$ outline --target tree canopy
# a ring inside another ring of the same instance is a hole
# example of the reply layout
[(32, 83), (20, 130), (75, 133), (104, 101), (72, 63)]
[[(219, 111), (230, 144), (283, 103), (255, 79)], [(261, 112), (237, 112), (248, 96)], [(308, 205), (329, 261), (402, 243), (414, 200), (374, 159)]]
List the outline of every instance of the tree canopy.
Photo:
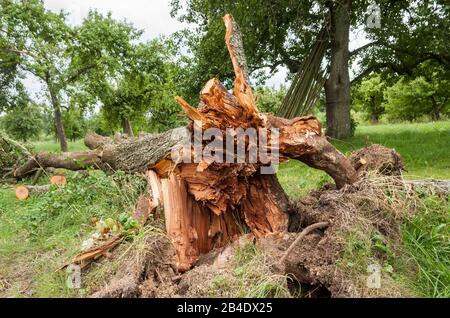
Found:
[(70, 97), (71, 90), (82, 77), (90, 77), (95, 80), (101, 72), (105, 73), (112, 72), (120, 65), (124, 63), (122, 59), (127, 57), (127, 50), (131, 45), (131, 41), (137, 38), (140, 33), (129, 24), (112, 19), (110, 15), (104, 16), (92, 10), (81, 26), (71, 27), (66, 21), (66, 15), (63, 11), (57, 14), (45, 9), (41, 0), (1, 0), (0, 13), (0, 28), (2, 32), (2, 39), (0, 51), (9, 58), (15, 57), (17, 67), (22, 74), (32, 74), (46, 87), (48, 99), (53, 106), (56, 130), (63, 151), (67, 151), (67, 145), (61, 113), (62, 104)]
[[(386, 0), (377, 2), (380, 9), (380, 28), (367, 28), (368, 9), (369, 5), (366, 1), (319, 1), (309, 0), (303, 1), (281, 0), (274, 1), (252, 0), (239, 1), (191, 0), (184, 2), (172, 0), (172, 14), (181, 20), (196, 25), (193, 30), (182, 33), (194, 57), (195, 66), (191, 72), (193, 85), (200, 86), (207, 78), (214, 76), (224, 79), (231, 79), (231, 69), (222, 40), (224, 32), (220, 18), (226, 13), (233, 14), (245, 35), (244, 42), (250, 71), (254, 77), (262, 78), (261, 70), (265, 68), (272, 72), (280, 65), (287, 67), (291, 73), (295, 73), (322, 28), (327, 27), (330, 44), (327, 59), (330, 66), (330, 78), (325, 84), (327, 105), (327, 121), (328, 129), (333, 137), (347, 137), (350, 133), (350, 98), (348, 74), (349, 60), (358, 61), (359, 69), (354, 79), (355, 83), (374, 72), (382, 70), (402, 74), (410, 74), (425, 61), (431, 61), (435, 64), (448, 66), (449, 56), (448, 32), (450, 19), (449, 10), (444, 1), (392, 1)], [(349, 30), (364, 29), (371, 42), (348, 53)]]

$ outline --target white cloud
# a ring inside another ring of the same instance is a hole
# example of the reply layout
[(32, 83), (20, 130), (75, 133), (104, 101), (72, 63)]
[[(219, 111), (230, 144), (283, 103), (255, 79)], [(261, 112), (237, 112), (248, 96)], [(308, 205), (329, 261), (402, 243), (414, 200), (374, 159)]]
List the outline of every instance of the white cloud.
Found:
[(169, 35), (185, 27), (185, 25), (170, 16), (170, 1), (166, 0), (67, 0), (63, 1), (59, 0), (45, 0), (44, 4), (47, 9), (56, 12), (63, 10), (70, 13), (69, 20), (72, 24), (79, 24), (87, 15), (90, 9), (95, 9), (101, 13), (105, 14), (111, 12), (113, 18), (120, 20), (125, 20), (134, 24), (136, 28), (144, 30), (143, 40), (147, 40), (162, 35)]

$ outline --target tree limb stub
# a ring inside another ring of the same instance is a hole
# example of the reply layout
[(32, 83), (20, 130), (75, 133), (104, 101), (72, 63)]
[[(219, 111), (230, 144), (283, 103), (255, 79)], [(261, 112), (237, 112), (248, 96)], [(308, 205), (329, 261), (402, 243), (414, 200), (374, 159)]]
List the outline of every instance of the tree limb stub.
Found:
[(17, 178), (22, 178), (39, 169), (48, 168), (46, 167), (60, 168), (77, 171), (78, 170), (84, 170), (88, 167), (100, 167), (102, 164), (101, 154), (97, 151), (92, 150), (90, 151), (70, 152), (70, 153), (55, 154), (43, 152), (31, 157), (26, 163), (19, 167), (14, 172), (14, 176)]

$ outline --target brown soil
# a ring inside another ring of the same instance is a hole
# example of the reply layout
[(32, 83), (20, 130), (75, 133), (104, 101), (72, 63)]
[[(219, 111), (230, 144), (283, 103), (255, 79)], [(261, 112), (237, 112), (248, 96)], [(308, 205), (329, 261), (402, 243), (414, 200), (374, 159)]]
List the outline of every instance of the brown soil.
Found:
[(147, 297), (173, 297), (173, 283), (172, 279), (176, 276), (175, 251), (170, 241), (167, 236), (156, 231), (148, 231), (144, 238), (132, 247), (132, 251), (129, 252), (115, 275), (109, 283), (100, 290), (90, 296), (94, 298), (124, 298)]
[(376, 171), (384, 175), (400, 176), (405, 167), (399, 154), (394, 150), (374, 143), (373, 145), (363, 148), (352, 153), (349, 159), (350, 159), (358, 174), (369, 171)]

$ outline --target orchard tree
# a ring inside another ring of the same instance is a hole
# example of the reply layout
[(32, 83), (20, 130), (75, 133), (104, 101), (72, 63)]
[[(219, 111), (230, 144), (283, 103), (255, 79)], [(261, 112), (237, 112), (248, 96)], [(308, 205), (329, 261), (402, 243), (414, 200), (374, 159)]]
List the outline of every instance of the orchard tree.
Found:
[(174, 96), (180, 96), (185, 94), (185, 88), (190, 86), (186, 82), (187, 76), (185, 67), (178, 60), (174, 59), (174, 53), (169, 53), (164, 62), (162, 77), (160, 82), (158, 82), (158, 87), (152, 92), (152, 97), (149, 101), (149, 111), (147, 115), (148, 129), (154, 132), (160, 132), (177, 127), (186, 123), (185, 119), (178, 116), (180, 112), (179, 107), (174, 98)]
[(431, 116), (431, 120), (439, 120), (441, 116), (450, 114), (450, 93), (448, 89), (450, 82), (449, 80), (444, 80), (434, 77), (432, 81), (428, 81), (425, 77), (421, 76), (414, 79), (410, 79), (403, 77), (391, 87), (387, 88), (385, 95), (386, 101), (384, 105), (390, 118), (396, 119), (413, 121), (423, 116)]
[(352, 105), (355, 110), (360, 111), (366, 114), (366, 119), (370, 120), (373, 124), (377, 124), (382, 114), (384, 114), (385, 110), (383, 102), (384, 102), (384, 94), (387, 85), (386, 81), (382, 78), (380, 74), (376, 74), (352, 88)]
[(42, 112), (39, 105), (33, 103), (28, 99), (18, 98), (16, 107), (11, 108), (2, 119), (5, 131), (11, 136), (19, 140), (25, 141), (25, 142), (34, 137), (38, 137), (43, 128), (43, 119)]
[[(408, 72), (426, 60), (433, 59), (441, 63), (448, 63), (448, 43), (446, 31), (448, 30), (449, 10), (444, 1), (378, 1), (380, 12), (380, 29), (377, 23), (369, 24), (375, 28), (368, 28), (367, 19), (378, 19), (377, 13), (369, 12), (369, 2), (354, 0), (326, 1), (302, 0), (278, 0), (274, 1), (258, 0), (188, 0), (185, 6), (181, 0), (172, 0), (172, 15), (178, 15), (180, 20), (198, 26), (193, 30), (182, 33), (194, 56), (193, 61), (197, 65), (191, 70), (192, 82), (198, 89), (210, 76), (231, 79), (231, 69), (222, 40), (225, 33), (220, 18), (226, 13), (231, 13), (236, 19), (244, 35), (244, 46), (248, 60), (249, 69), (253, 76), (258, 76), (258, 71), (268, 68), (272, 72), (280, 65), (287, 67), (292, 74), (297, 72), (303, 59), (313, 44), (322, 28), (326, 28), (328, 33), (329, 47), (326, 55), (329, 66), (329, 76), (324, 86), (326, 98), (327, 134), (335, 138), (345, 138), (351, 136), (349, 62), (353, 59), (360, 59), (360, 71), (355, 78), (355, 83), (375, 71), (387, 68), (397, 72)], [(349, 53), (349, 34), (351, 29), (363, 28), (368, 32), (371, 42)]]
[(153, 131), (167, 130), (183, 122), (175, 115), (179, 114), (179, 107), (175, 101), (174, 96), (181, 95), (185, 73), (181, 64), (176, 57), (176, 50), (172, 42), (164, 39), (157, 39), (148, 42), (133, 45), (130, 49), (126, 63), (113, 70), (109, 69), (102, 72), (96, 72), (96, 81), (88, 77), (79, 90), (84, 93), (88, 92), (93, 98), (92, 102), (101, 104), (101, 114), (109, 124), (109, 129), (114, 129), (118, 126), (122, 127), (123, 132), (129, 135), (141, 129), (149, 129)]
[(73, 106), (63, 113), (63, 121), (65, 126), (67, 138), (68, 138), (72, 141), (83, 138), (87, 131), (87, 125), (82, 109)]
[(449, 71), (450, 67), (450, 48), (448, 38), (448, 31), (450, 27), (450, 7), (446, 1), (439, 0), (429, 1), (389, 1), (385, 0), (378, 2), (381, 12), (380, 27), (366, 28), (367, 37), (371, 40), (369, 44), (355, 51), (360, 59), (361, 72), (351, 82), (357, 82), (373, 72), (386, 71), (399, 75), (413, 77), (422, 75), (418, 71), (423, 70), (425, 65), (432, 72), (443, 68)]
[(70, 27), (66, 21), (66, 15), (63, 11), (57, 14), (45, 9), (41, 0), (0, 0), (0, 28), (3, 39), (1, 43), (0, 51), (11, 56), (20, 57), (17, 64), (21, 72), (28, 75), (33, 75), (45, 85), (48, 97), (53, 109), (56, 132), (62, 151), (68, 150), (62, 115), (63, 104), (68, 98), (68, 90), (73, 86), (84, 76), (89, 76), (98, 68), (105, 69), (117, 67), (120, 59), (125, 57), (129, 43), (139, 35), (132, 26), (114, 21), (110, 15), (106, 17), (92, 11), (80, 27)]
[[(21, 97), (21, 94), (25, 94), (25, 90), (23, 85), (18, 77), (18, 62), (20, 57), (19, 54), (7, 54), (0, 49), (0, 113), (4, 112), (11, 108), (17, 103), (17, 99)], [(0, 32), (0, 48), (5, 47), (7, 42), (1, 29)]]
[(266, 112), (275, 113), (277, 109), (282, 105), (283, 99), (286, 94), (286, 88), (283, 86), (278, 89), (273, 88), (261, 87), (256, 88), (254, 93), (258, 107), (262, 112)]

